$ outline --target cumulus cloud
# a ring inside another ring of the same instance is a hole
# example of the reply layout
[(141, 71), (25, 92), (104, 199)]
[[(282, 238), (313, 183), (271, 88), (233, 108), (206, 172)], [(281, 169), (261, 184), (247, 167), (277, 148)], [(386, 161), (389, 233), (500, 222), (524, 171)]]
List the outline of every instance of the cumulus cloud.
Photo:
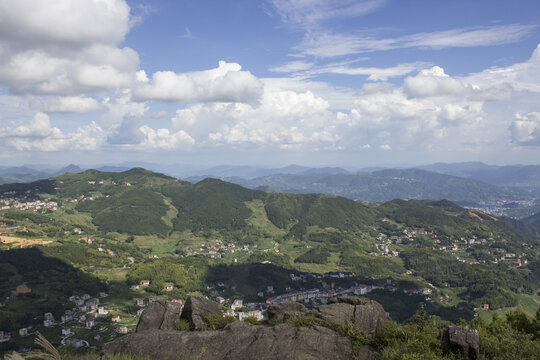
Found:
[(103, 137), (103, 131), (97, 124), (92, 123), (88, 126), (80, 128), (74, 133), (70, 134), (64, 134), (60, 129), (52, 126), (48, 114), (37, 112), (33, 118), (25, 124), (14, 127), (6, 127), (0, 128), (0, 143), (5, 146), (20, 151), (50, 151), (73, 150), (95, 150), (101, 142)]
[(248, 103), (258, 101), (262, 91), (262, 82), (248, 71), (242, 71), (240, 64), (220, 61), (218, 67), (210, 70), (179, 74), (169, 71), (160, 71), (153, 74), (149, 80), (143, 70), (138, 73), (138, 83), (134, 90), (134, 96), (136, 100), (187, 101), (242, 102)]
[(115, 146), (123, 149), (140, 150), (161, 150), (188, 149), (195, 143), (194, 139), (183, 130), (172, 132), (168, 129), (155, 129), (142, 124), (142, 118), (126, 117), (121, 124), (105, 129), (93, 121), (89, 124), (78, 128), (73, 132), (67, 133), (52, 125), (49, 116), (39, 111), (28, 121), (18, 126), (12, 126), (0, 127), (0, 145), (8, 149), (20, 151), (43, 151), (47, 152), (60, 151), (90, 151), (102, 149), (106, 146)]
[(488, 83), (484, 81), (477, 82), (472, 78), (454, 78), (446, 74), (443, 68), (436, 66), (421, 71), (415, 76), (410, 76), (405, 79), (404, 84), (404, 91), (409, 97), (414, 98), (441, 96), (447, 96), (449, 95), (467, 97), (471, 99), (482, 100), (500, 100), (507, 99), (513, 94), (513, 86), (508, 82)]
[(515, 119), (511, 122), (510, 130), (513, 142), (520, 145), (529, 146), (533, 145), (538, 147), (540, 144), (540, 112), (532, 112), (525, 115), (517, 114), (515, 115)]
[(167, 129), (159, 129), (155, 130), (147, 126), (140, 127), (140, 132), (144, 135), (144, 139), (141, 143), (142, 147), (148, 149), (153, 149), (172, 150), (180, 148), (189, 148), (195, 144), (195, 140), (186, 132), (182, 130), (172, 133)]
[(122, 41), (129, 30), (130, 9), (124, 0), (57, 0), (50, 2), (35, 0), (20, 0), (14, 1), (0, 0), (0, 37), (3, 41), (16, 42), (19, 47), (54, 46), (72, 46), (78, 48), (82, 45), (94, 43), (98, 43), (114, 45)]
[(297, 148), (309, 144), (325, 144), (329, 145), (339, 140), (340, 136), (334, 132), (330, 124), (334, 114), (330, 111), (328, 102), (309, 91), (298, 92), (281, 88), (276, 83), (265, 83), (264, 91), (258, 104), (229, 103), (195, 104), (178, 110), (173, 120), (173, 127), (178, 129), (189, 128), (192, 135), (209, 145), (259, 146), (257, 147), (275, 146), (283, 148)]
[(413, 77), (407, 77), (404, 82), (404, 90), (407, 95), (411, 97), (426, 97), (433, 96), (454, 95), (459, 94), (466, 90), (466, 85), (444, 73), (444, 69), (438, 66), (434, 66), (434, 67), (420, 71), (419, 74)]
[(184, 130), (179, 130), (173, 132), (165, 128), (154, 129), (146, 125), (142, 125), (144, 118), (141, 116), (134, 116), (126, 115), (120, 124), (115, 124), (110, 127), (107, 138), (107, 143), (113, 145), (117, 145), (123, 148), (135, 150), (172, 150), (181, 148), (188, 149), (195, 144), (195, 140)]
[(123, 40), (130, 27), (130, 9), (124, 0), (62, 0), (51, 2), (32, 0), (11, 1), (0, 0), (0, 84), (4, 84), (14, 93), (52, 94), (67, 95), (93, 93), (113, 88), (126, 87), (133, 83), (139, 62), (137, 53), (129, 48), (118, 48), (117, 44)]

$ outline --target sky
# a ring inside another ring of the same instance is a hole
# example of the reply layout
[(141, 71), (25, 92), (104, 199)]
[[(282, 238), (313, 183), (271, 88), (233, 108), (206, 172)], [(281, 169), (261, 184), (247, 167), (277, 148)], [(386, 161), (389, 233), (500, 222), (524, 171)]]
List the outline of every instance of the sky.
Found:
[(540, 1), (525, 0), (475, 0), (435, 1), (423, 0), (227, 0), (0, 0), (0, 165), (45, 164), (114, 164), (137, 161), (171, 164), (282, 166), (288, 164), (355, 167), (424, 164), (438, 162), (482, 161), (491, 164), (540, 164)]

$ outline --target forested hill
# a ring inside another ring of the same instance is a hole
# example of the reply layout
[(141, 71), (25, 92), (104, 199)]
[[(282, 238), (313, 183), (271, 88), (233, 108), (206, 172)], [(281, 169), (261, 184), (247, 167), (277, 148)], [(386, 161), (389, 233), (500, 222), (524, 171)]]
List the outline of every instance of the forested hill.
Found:
[[(422, 286), (449, 287), (455, 290), (458, 298), (477, 306), (486, 300), (495, 307), (514, 306), (518, 300), (516, 293), (529, 293), (540, 287), (540, 264), (537, 251), (538, 238), (515, 229), (506, 222), (479, 211), (463, 208), (447, 200), (426, 201), (397, 199), (370, 207), (343, 197), (315, 194), (266, 193), (215, 179), (206, 179), (194, 184), (139, 168), (119, 173), (90, 170), (75, 174), (68, 174), (27, 184), (1, 185), (0, 194), (7, 207), (0, 211), (0, 225), (14, 237), (49, 240), (51, 247), (74, 243), (102, 254), (105, 248), (113, 253), (126, 252), (124, 246), (153, 258), (186, 259), (195, 256), (226, 264), (247, 264), (267, 262), (289, 269), (307, 272), (349, 272), (364, 278), (377, 278), (391, 276), (405, 277)], [(92, 238), (102, 245), (88, 243)], [(81, 261), (72, 259), (74, 265)], [(0, 244), (4, 249), (10, 245)]]
[[(135, 168), (128, 171), (117, 173), (89, 170), (76, 174), (65, 174), (58, 177), (27, 184), (13, 184), (0, 186), (0, 193), (13, 191), (21, 196), (36, 197), (46, 194), (73, 212), (91, 214), (92, 223), (101, 231), (142, 235), (159, 234), (164, 236), (176, 232), (218, 231), (225, 236), (243, 230), (306, 240), (318, 233), (333, 231), (342, 234), (353, 232), (377, 234), (381, 227), (388, 227), (394, 222), (397, 227), (406, 226), (425, 229), (443, 235), (465, 237), (488, 237), (499, 236), (509, 242), (522, 242), (527, 240), (527, 236), (494, 217), (475, 211), (462, 208), (448, 201), (412, 201), (395, 200), (376, 207), (368, 207), (346, 198), (319, 194), (302, 194), (268, 193), (248, 189), (216, 179), (207, 179), (194, 184), (139, 168)], [(391, 222), (381, 222), (386, 217)]]

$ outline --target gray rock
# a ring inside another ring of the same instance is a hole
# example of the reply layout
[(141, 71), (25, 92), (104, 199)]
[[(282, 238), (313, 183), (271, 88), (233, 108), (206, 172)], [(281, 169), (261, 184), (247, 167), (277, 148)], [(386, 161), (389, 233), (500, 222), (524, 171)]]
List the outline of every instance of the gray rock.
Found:
[(453, 352), (460, 352), (464, 360), (475, 360), (480, 359), (480, 340), (478, 331), (464, 327), (458, 326), (450, 326), (442, 331), (442, 345), (444, 353)]
[(235, 359), (254, 360), (279, 359), (311, 360), (320, 359), (352, 359), (363, 360), (374, 359), (376, 354), (374, 350), (367, 346), (362, 347), (356, 357), (352, 352), (352, 347), (348, 338), (340, 336), (332, 330), (322, 327), (316, 326), (309, 328), (304, 327), (298, 328), (290, 324), (282, 324), (273, 327), (252, 325), (244, 322), (235, 322), (226, 326), (223, 330), (190, 332), (163, 330), (151, 330), (127, 335), (105, 345), (104, 350), (105, 354), (127, 354), (135, 356), (143, 356), (156, 359), (196, 358), (202, 360)]
[(207, 299), (201, 296), (189, 296), (186, 301), (180, 318), (185, 320), (190, 323), (192, 330), (202, 330), (205, 325), (205, 318), (210, 314), (216, 315), (223, 316), (223, 311), (220, 309), (218, 304)]
[(158, 300), (151, 303), (142, 313), (136, 328), (137, 332), (153, 329), (170, 330), (174, 330), (176, 321), (179, 319), (182, 311), (182, 304), (170, 302), (163, 300)]
[(354, 323), (355, 325), (369, 334), (380, 329), (386, 320), (387, 316), (382, 305), (375, 301), (366, 298), (358, 297), (340, 297), (336, 298), (332, 298), (327, 305), (323, 305), (314, 311), (316, 317), (323, 320), (335, 323), (343, 323), (349, 321)]
[(268, 317), (269, 321), (275, 320), (283, 320), (292, 315), (300, 315), (306, 313), (307, 309), (302, 304), (293, 302), (286, 302), (284, 303), (280, 303), (272, 304), (268, 307), (267, 312)]

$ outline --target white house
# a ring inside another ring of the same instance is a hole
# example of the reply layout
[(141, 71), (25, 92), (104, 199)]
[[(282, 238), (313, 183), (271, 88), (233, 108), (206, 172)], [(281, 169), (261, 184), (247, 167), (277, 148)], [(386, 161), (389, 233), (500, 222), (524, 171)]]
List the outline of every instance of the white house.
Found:
[(239, 299), (235, 300), (234, 300), (231, 306), (231, 308), (232, 310), (236, 310), (243, 307), (243, 300)]

